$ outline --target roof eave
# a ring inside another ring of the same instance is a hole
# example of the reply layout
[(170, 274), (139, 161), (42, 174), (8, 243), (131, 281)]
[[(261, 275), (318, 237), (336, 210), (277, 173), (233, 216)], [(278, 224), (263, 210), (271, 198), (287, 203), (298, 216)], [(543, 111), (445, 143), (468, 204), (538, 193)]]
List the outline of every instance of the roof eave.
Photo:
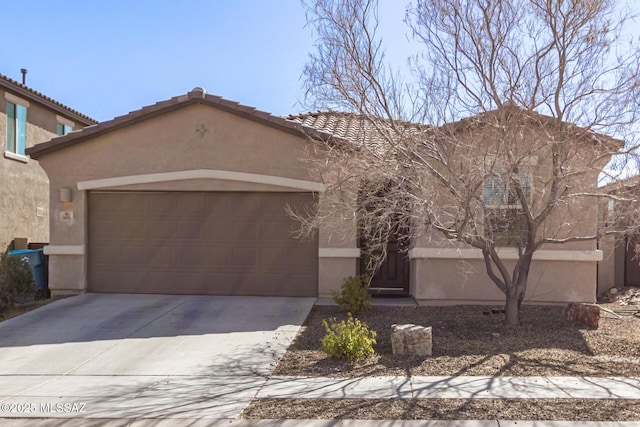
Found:
[(97, 123), (96, 120), (77, 111), (70, 108), (27, 87), (4, 76), (0, 75), (0, 86), (7, 90), (12, 92), (18, 96), (38, 103), (74, 121), (86, 126)]
[(195, 90), (184, 95), (178, 96), (131, 112), (108, 121), (98, 123), (69, 134), (55, 138), (47, 142), (36, 145), (27, 149), (26, 154), (35, 159), (51, 153), (85, 141), (153, 118), (190, 105), (207, 105), (221, 110), (277, 129), (304, 138), (313, 138), (323, 140), (331, 140), (332, 136), (323, 132), (294, 123), (260, 110), (228, 100), (218, 96), (208, 95), (203, 90)]

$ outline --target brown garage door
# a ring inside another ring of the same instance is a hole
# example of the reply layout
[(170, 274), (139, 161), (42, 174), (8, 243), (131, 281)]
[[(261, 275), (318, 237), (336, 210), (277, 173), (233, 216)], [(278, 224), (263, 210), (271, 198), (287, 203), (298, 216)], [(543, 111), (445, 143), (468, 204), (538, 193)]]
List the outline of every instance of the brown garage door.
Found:
[(297, 224), (285, 213), (285, 206), (312, 206), (314, 196), (305, 193), (199, 192), (92, 192), (89, 196), (89, 237), (88, 253), (89, 291), (96, 292), (195, 294), (293, 296), (317, 296), (318, 242), (314, 239), (296, 239), (293, 234)]

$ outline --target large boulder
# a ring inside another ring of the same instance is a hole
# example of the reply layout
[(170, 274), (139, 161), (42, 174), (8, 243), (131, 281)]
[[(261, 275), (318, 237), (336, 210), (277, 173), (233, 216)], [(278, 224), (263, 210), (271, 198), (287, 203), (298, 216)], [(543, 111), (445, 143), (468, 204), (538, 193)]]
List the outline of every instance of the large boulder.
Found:
[(564, 312), (566, 323), (571, 326), (585, 328), (592, 328), (597, 329), (599, 325), (600, 313), (600, 308), (596, 305), (576, 303), (571, 303), (565, 308)]
[(432, 356), (432, 327), (427, 327), (411, 324), (403, 324), (399, 325), (395, 324), (392, 327), (391, 338), (393, 355), (426, 356)]

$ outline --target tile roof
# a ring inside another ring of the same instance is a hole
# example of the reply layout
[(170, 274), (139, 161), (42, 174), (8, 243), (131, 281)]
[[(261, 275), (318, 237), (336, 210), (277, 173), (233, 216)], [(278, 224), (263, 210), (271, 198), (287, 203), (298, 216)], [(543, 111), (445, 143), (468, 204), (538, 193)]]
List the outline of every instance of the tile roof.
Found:
[(4, 75), (0, 74), (0, 86), (12, 91), (21, 96), (42, 104), (55, 111), (74, 119), (84, 125), (89, 125), (97, 123), (96, 120), (69, 107), (55, 100)]
[(322, 131), (332, 135), (335, 137), (347, 140), (356, 141), (366, 138), (374, 126), (369, 121), (365, 120), (364, 116), (358, 114), (327, 111), (320, 111), (286, 116), (287, 120), (304, 126)]
[(363, 144), (380, 149), (389, 140), (396, 139), (401, 133), (410, 138), (418, 138), (425, 139), (427, 132), (433, 127), (426, 125), (397, 121), (393, 124), (394, 128), (389, 120), (383, 119), (368, 118), (360, 114), (329, 111), (318, 111), (286, 116), (287, 120), (300, 124), (306, 127), (316, 129), (330, 135), (337, 139), (358, 144)]
[(186, 94), (170, 98), (114, 118), (53, 139), (47, 142), (39, 144), (27, 149), (27, 154), (36, 159), (46, 154), (86, 140), (157, 116), (189, 105), (200, 104), (211, 106), (289, 133), (304, 137), (310, 136), (324, 140), (330, 140), (333, 136), (318, 129), (308, 127), (304, 125), (237, 102), (225, 99), (219, 96), (207, 94), (204, 89), (197, 87)]

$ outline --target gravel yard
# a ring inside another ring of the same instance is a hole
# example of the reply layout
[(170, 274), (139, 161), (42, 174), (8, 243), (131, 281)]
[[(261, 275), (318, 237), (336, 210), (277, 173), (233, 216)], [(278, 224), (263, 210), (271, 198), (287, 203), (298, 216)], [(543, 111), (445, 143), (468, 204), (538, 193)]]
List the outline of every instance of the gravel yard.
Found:
[[(373, 376), (608, 376), (640, 377), (640, 305), (623, 305), (615, 301), (600, 305), (618, 316), (602, 310), (599, 329), (579, 329), (564, 325), (561, 306), (522, 306), (523, 327), (504, 327), (502, 314), (483, 314), (489, 307), (475, 306), (425, 307), (403, 307), (375, 306), (367, 313), (358, 317), (379, 333), (375, 356), (354, 364), (328, 358), (320, 349), (320, 340), (325, 333), (321, 320), (333, 317), (340, 319), (346, 317), (333, 306), (315, 306), (289, 349), (276, 369), (273, 375), (344, 377)], [(611, 420), (640, 420), (640, 404), (639, 400), (585, 399), (365, 399), (257, 399), (243, 413), (244, 418), (468, 419)], [(392, 323), (410, 323), (433, 327), (433, 357), (409, 358), (392, 356), (390, 332)]]
[[(603, 307), (614, 310), (628, 310), (618, 317), (603, 311), (598, 330), (578, 329), (564, 325), (561, 306), (522, 306), (523, 326), (514, 328), (505, 327), (502, 322), (503, 315), (483, 314), (487, 307), (477, 306), (428, 307), (395, 307), (375, 306), (367, 313), (358, 317), (378, 333), (376, 355), (356, 364), (330, 359), (320, 350), (319, 341), (325, 333), (321, 320), (332, 317), (345, 318), (334, 306), (315, 306), (296, 339), (276, 369), (275, 375), (324, 376), (346, 377), (353, 376), (422, 375), (429, 376), (450, 375), (478, 376), (640, 376), (640, 318), (631, 314), (628, 307), (607, 303)], [(424, 358), (394, 357), (391, 350), (390, 331), (392, 323), (410, 323), (433, 327), (433, 356)]]

